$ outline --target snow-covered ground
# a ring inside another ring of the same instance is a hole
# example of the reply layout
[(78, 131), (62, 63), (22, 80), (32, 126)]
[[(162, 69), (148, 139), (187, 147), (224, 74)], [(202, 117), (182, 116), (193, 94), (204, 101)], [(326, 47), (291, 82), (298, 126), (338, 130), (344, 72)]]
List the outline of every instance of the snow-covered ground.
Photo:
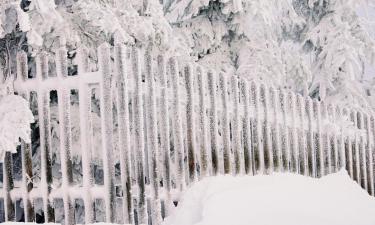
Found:
[(375, 225), (375, 199), (371, 197), (349, 177), (346, 171), (341, 172), (318, 179), (289, 174), (275, 174), (271, 176), (237, 177), (225, 176), (208, 178), (196, 184), (185, 193), (180, 204), (176, 210), (166, 221), (163, 225)]

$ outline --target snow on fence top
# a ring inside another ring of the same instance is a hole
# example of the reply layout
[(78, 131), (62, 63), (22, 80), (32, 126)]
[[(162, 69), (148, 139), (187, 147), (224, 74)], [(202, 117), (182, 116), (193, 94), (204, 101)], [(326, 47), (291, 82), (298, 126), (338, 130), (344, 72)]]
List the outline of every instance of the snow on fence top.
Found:
[[(45, 222), (62, 222), (66, 224), (89, 223), (100, 221), (135, 224), (160, 224), (177, 202), (179, 193), (192, 183), (205, 177), (220, 174), (269, 174), (275, 171), (288, 171), (314, 177), (319, 177), (344, 167), (357, 182), (372, 195), (374, 195), (374, 169), (373, 164), (375, 124), (374, 116), (318, 101), (308, 97), (254, 82), (250, 82), (190, 64), (181, 65), (175, 57), (154, 56), (151, 46), (144, 50), (120, 45), (114, 47), (104, 44), (98, 48), (99, 71), (89, 72), (85, 50), (78, 51), (78, 75), (68, 76), (67, 52), (65, 48), (58, 49), (55, 59), (54, 75), (49, 73), (49, 55), (42, 53), (36, 56), (36, 78), (28, 78), (28, 61), (25, 53), (18, 53), (17, 77), (14, 82), (15, 91), (29, 101), (36, 96), (37, 106), (34, 111), (39, 123), (39, 138), (32, 140), (40, 143), (40, 148), (33, 148), (34, 144), (22, 143), (19, 151), (22, 161), (22, 179), (17, 181), (13, 174), (13, 154), (7, 153), (3, 166), (3, 184), (0, 193), (4, 209), (3, 221), (16, 221), (17, 210), (21, 210), (26, 222), (35, 221), (35, 213), (41, 211)], [(51, 115), (58, 114), (59, 146), (53, 144), (53, 134), (50, 129), (57, 125), (52, 123)], [(51, 150), (57, 147), (60, 161), (58, 179), (52, 169), (57, 162)], [(78, 200), (83, 202), (84, 213), (79, 213), (75, 207)], [(51, 106), (52, 93), (57, 93), (57, 109)], [(78, 106), (71, 103), (71, 98), (78, 96)], [(73, 153), (78, 155), (79, 164), (73, 162)], [(96, 147), (102, 151), (98, 158), (94, 154)], [(40, 170), (34, 170), (35, 163), (40, 163)], [(43, 202), (38, 210), (35, 202)], [(59, 212), (57, 202), (63, 203)], [(98, 177), (103, 177), (102, 182), (97, 182)], [(78, 143), (74, 143), (78, 132)], [(16, 206), (21, 202), (22, 208)]]

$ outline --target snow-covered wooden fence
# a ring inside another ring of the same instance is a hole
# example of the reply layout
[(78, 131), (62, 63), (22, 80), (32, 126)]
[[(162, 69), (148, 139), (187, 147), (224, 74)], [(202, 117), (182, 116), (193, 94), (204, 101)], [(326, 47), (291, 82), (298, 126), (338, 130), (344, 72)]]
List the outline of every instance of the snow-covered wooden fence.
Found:
[[(16, 92), (29, 100), (31, 92), (37, 95), (37, 105), (36, 115), (39, 121), (40, 163), (40, 179), (34, 179), (32, 153), (32, 145), (23, 143), (19, 150), (22, 157), (22, 180), (15, 182), (13, 176), (12, 154), (7, 153), (3, 165), (3, 185), (0, 192), (5, 221), (15, 221), (15, 203), (21, 201), (24, 215), (23, 221), (35, 221), (35, 211), (34, 202), (41, 199), (44, 222), (55, 222), (54, 202), (58, 199), (63, 201), (64, 224), (74, 224), (78, 221), (75, 212), (75, 200), (82, 199), (84, 208), (84, 223), (98, 222), (96, 212), (103, 209), (106, 222), (137, 224), (159, 224), (177, 202), (179, 193), (192, 183), (205, 177), (221, 174), (247, 174), (251, 175), (290, 171), (308, 176), (317, 177), (334, 172), (344, 167), (357, 182), (372, 195), (374, 195), (374, 149), (375, 121), (374, 116), (322, 102), (284, 90), (280, 90), (255, 82), (250, 82), (190, 64), (179, 65), (177, 58), (153, 55), (151, 46), (144, 50), (118, 45), (111, 47), (104, 43), (98, 50), (99, 71), (94, 72), (88, 71), (88, 64), (84, 49), (78, 52), (78, 75), (68, 76), (67, 52), (65, 48), (58, 50), (55, 59), (55, 76), (50, 75), (48, 55), (43, 53), (36, 56), (36, 78), (28, 78), (28, 61), (25, 53), (18, 54), (17, 75), (14, 83)], [(57, 91), (61, 171), (60, 185), (55, 185), (56, 181), (52, 175), (50, 91)], [(74, 124), (79, 128), (80, 138), (79, 151), (81, 163), (82, 182), (74, 182), (72, 164), (72, 139), (71, 90), (78, 90), (79, 102), (79, 124)], [(101, 185), (97, 183), (93, 174), (94, 163), (92, 153), (95, 144), (93, 122), (92, 89), (99, 89), (101, 143), (101, 163), (104, 181)], [(119, 170), (120, 178), (116, 179), (116, 170)], [(97, 204), (98, 199), (104, 204)]]

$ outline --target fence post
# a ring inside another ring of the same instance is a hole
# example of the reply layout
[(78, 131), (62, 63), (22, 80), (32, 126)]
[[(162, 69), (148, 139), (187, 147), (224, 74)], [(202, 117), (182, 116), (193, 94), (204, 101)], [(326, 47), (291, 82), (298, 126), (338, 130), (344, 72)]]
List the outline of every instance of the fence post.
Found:
[[(374, 185), (375, 187), (375, 183), (374, 171), (375, 167), (374, 163), (375, 155), (374, 146), (374, 142), (372, 141), (370, 141), (369, 148), (369, 153), (368, 151), (369, 156), (370, 174), (370, 182), (371, 182), (370, 186), (372, 191), (372, 195), (375, 196)], [(371, 119), (369, 121), (369, 127), (371, 136), (369, 138), (370, 140), (374, 140), (375, 138), (375, 119), (373, 115), (371, 115)]]
[(298, 118), (299, 120), (300, 129), (298, 133), (299, 153), (298, 158), (299, 156), (299, 164), (300, 162), (299, 169), (302, 175), (308, 176), (308, 156), (307, 147), (306, 134), (307, 136), (306, 127), (306, 122), (305, 111), (306, 113), (305, 104), (305, 100), (303, 96), (299, 95), (297, 95), (296, 103), (297, 103)]
[(291, 136), (290, 134), (291, 140), (291, 148), (292, 146), (291, 153), (291, 170), (296, 173), (299, 173), (299, 156), (298, 152), (299, 148), (298, 144), (298, 137), (296, 128), (297, 120), (296, 98), (295, 94), (290, 91), (288, 93), (288, 102), (289, 102), (288, 106), (290, 110), (291, 114), (291, 125), (290, 123), (291, 129)]
[[(93, 184), (93, 179), (91, 171), (91, 157), (92, 144), (91, 139), (93, 130), (91, 124), (91, 94), (89, 86), (88, 88), (81, 80), (79, 90), (79, 101), (80, 123), (81, 144), (82, 154), (82, 165), (83, 187), (84, 189), (83, 198), (85, 209), (85, 224), (94, 223), (94, 217), (93, 202), (90, 190)], [(81, 47), (78, 51), (78, 75), (81, 76), (87, 71), (87, 67), (85, 63), (86, 57), (86, 50)]]
[(188, 148), (187, 150), (188, 156), (187, 154), (190, 181), (191, 183), (197, 180), (198, 170), (197, 166), (199, 165), (199, 157), (197, 157), (196, 131), (195, 122), (196, 118), (195, 117), (195, 103), (194, 82), (193, 78), (194, 78), (192, 65), (188, 65), (184, 67), (185, 85), (186, 83), (187, 99), (187, 143)]
[(254, 147), (256, 146), (256, 149), (253, 150), (254, 154), (254, 169), (255, 167), (254, 172), (256, 174), (264, 174), (265, 170), (263, 169), (265, 168), (264, 163), (264, 156), (262, 128), (262, 121), (260, 109), (260, 99), (259, 88), (257, 84), (253, 81), (251, 83), (251, 101), (252, 107), (254, 110), (254, 114), (255, 114), (254, 118), (252, 122), (252, 129), (254, 138), (255, 142)]
[(111, 75), (110, 47), (107, 43), (103, 43), (98, 49), (99, 70), (101, 74), (100, 89), (100, 109), (102, 133), (103, 162), (104, 175), (105, 197), (105, 206), (106, 222), (113, 223), (115, 220), (114, 203), (114, 167), (112, 158), (113, 156), (113, 131), (112, 98)]
[(314, 99), (313, 103), (314, 113), (316, 117), (317, 121), (316, 141), (316, 145), (317, 151), (316, 149), (317, 165), (317, 177), (322, 177), (324, 174), (324, 159), (322, 135), (322, 116), (321, 103), (316, 99)]
[(338, 106), (336, 106), (335, 111), (336, 115), (335, 116), (335, 121), (340, 124), (339, 126), (340, 130), (339, 143), (340, 143), (338, 147), (338, 167), (339, 169), (344, 168), (345, 170), (346, 166), (346, 161), (345, 150), (344, 131), (344, 127), (342, 121), (343, 120), (342, 109)]
[(159, 173), (160, 167), (158, 158), (159, 154), (158, 143), (157, 122), (156, 107), (156, 100), (155, 79), (153, 71), (152, 56), (152, 44), (150, 43), (146, 50), (145, 59), (145, 75), (148, 91), (149, 96), (148, 101), (148, 108), (147, 112), (148, 126), (147, 132), (149, 137), (147, 138), (148, 142), (149, 172), (150, 176), (151, 194), (152, 201), (151, 210), (151, 218), (153, 224), (161, 224), (162, 220), (161, 215), (161, 204), (159, 194)]
[(174, 148), (177, 154), (177, 157), (175, 152), (175, 162), (177, 174), (176, 175), (176, 185), (178, 190), (183, 190), (186, 184), (185, 181), (185, 171), (184, 162), (185, 158), (182, 131), (182, 123), (180, 105), (180, 92), (179, 90), (180, 78), (177, 60), (175, 58), (171, 58), (168, 62), (168, 67), (170, 75), (169, 77), (172, 79), (172, 86), (174, 99), (173, 100), (173, 112), (175, 116), (174, 120), (172, 120), (174, 129)]
[[(31, 148), (31, 144), (26, 144), (22, 139), (21, 143), (22, 165), (22, 174), (23, 196), (24, 212), (25, 218), (25, 222), (30, 222), (34, 221), (34, 210), (33, 205), (29, 197), (29, 193), (33, 188), (33, 183), (28, 181), (29, 178), (33, 177), (32, 173)], [(18, 82), (25, 82), (28, 78), (28, 70), (27, 55), (24, 51), (17, 53), (17, 78)], [(22, 93), (22, 95), (26, 100), (26, 101), (30, 103), (30, 95), (29, 91)]]
[(273, 128), (271, 129), (273, 141), (274, 143), (272, 147), (273, 148), (274, 166), (275, 167), (277, 172), (282, 172), (282, 147), (280, 135), (280, 120), (281, 122), (280, 115), (279, 95), (279, 91), (272, 86), (271, 87), (269, 91), (270, 91), (270, 97), (271, 105), (273, 109), (272, 114), (273, 112)]
[(290, 171), (290, 167), (291, 157), (290, 150), (289, 129), (288, 111), (287, 100), (287, 95), (285, 91), (281, 91), (279, 95), (280, 105), (281, 110), (283, 118), (282, 127), (282, 158), (283, 164), (282, 162), (283, 171)]
[(244, 147), (243, 150), (245, 154), (244, 159), (245, 157), (245, 169), (247, 174), (249, 174), (253, 175), (254, 173), (254, 161), (252, 149), (251, 133), (250, 120), (250, 102), (249, 91), (248, 82), (244, 80), (241, 80), (241, 98), (243, 102), (242, 106), (243, 106), (244, 117), (243, 120), (243, 143)]
[(330, 174), (331, 172), (331, 164), (332, 166), (331, 160), (332, 162), (331, 155), (331, 151), (329, 141), (329, 131), (328, 131), (324, 128), (328, 127), (326, 125), (329, 121), (329, 117), (326, 103), (325, 102), (321, 102), (322, 117), (321, 122), (321, 126), (320, 124), (322, 135), (321, 134), (322, 140), (322, 148), (323, 152), (322, 157), (323, 155), (324, 174), (322, 175)]
[(125, 59), (126, 49), (124, 45), (120, 44), (116, 44), (114, 51), (115, 73), (115, 78), (117, 86), (117, 106), (118, 122), (119, 142), (120, 159), (121, 181), (122, 190), (123, 190), (122, 202), (124, 221), (125, 225), (127, 223), (133, 224), (134, 220), (132, 200), (132, 195), (131, 190), (133, 177), (132, 176), (131, 169), (130, 150), (131, 152), (130, 137), (129, 122), (129, 118), (128, 103), (129, 105), (128, 92), (129, 91), (126, 72), (126, 63)]
[[(351, 137), (349, 133), (346, 134), (345, 147), (346, 163), (347, 171), (348, 171), (351, 178), (354, 178), (353, 163), (353, 157), (352, 146), (352, 142)], [(350, 117), (349, 110), (345, 108), (343, 110), (343, 114), (344, 120), (350, 121)], [(344, 133), (344, 129), (343, 127), (343, 131)]]
[(214, 169), (215, 175), (222, 174), (224, 174), (224, 161), (223, 154), (219, 148), (218, 143), (218, 126), (217, 121), (218, 123), (217, 112), (217, 104), (216, 100), (217, 96), (217, 85), (214, 72), (209, 70), (208, 75), (208, 85), (210, 100), (210, 131), (211, 141), (212, 155), (212, 159), (215, 170)]
[(262, 84), (260, 88), (260, 96), (263, 108), (264, 119), (263, 121), (262, 134), (264, 139), (265, 147), (264, 157), (265, 163), (266, 171), (268, 174), (274, 172), (273, 155), (272, 147), (271, 132), (270, 126), (271, 122), (270, 115), (270, 110), (268, 88), (266, 85)]
[[(238, 85), (238, 81), (237, 77), (233, 76), (232, 75), (231, 81), (233, 101), (234, 105), (233, 104), (234, 110), (234, 118), (232, 128), (233, 132), (233, 148), (235, 160), (235, 173), (243, 175), (245, 171), (244, 151), (242, 147), (241, 146), (241, 135), (239, 105), (240, 98)], [(244, 104), (243, 99), (241, 99), (241, 103)]]
[(315, 142), (314, 133), (314, 119), (313, 112), (314, 114), (313, 107), (313, 102), (311, 98), (307, 96), (306, 101), (306, 109), (308, 118), (308, 122), (307, 143), (308, 156), (309, 168), (309, 174), (313, 177), (317, 177), (316, 156)]
[[(360, 175), (362, 187), (369, 192), (367, 173), (366, 153), (365, 138), (362, 132), (360, 134), (360, 144), (359, 153), (360, 159), (359, 164), (360, 162), (360, 167), (361, 177)], [(362, 131), (367, 131), (365, 127), (365, 120), (363, 112), (358, 114), (359, 118), (359, 124), (358, 128)]]
[[(59, 120), (60, 124), (60, 150), (61, 164), (62, 180), (62, 184), (64, 207), (64, 213), (65, 225), (70, 225), (74, 224), (74, 209), (72, 205), (72, 200), (69, 194), (69, 188), (73, 182), (72, 165), (71, 158), (72, 142), (71, 129), (70, 106), (70, 90), (66, 87), (61, 87), (58, 91)], [(68, 75), (67, 66), (67, 51), (65, 47), (58, 49), (56, 57), (56, 72), (59, 79), (61, 80), (65, 79)]]
[(224, 167), (225, 173), (232, 174), (234, 173), (234, 156), (232, 150), (231, 152), (230, 139), (230, 127), (229, 112), (229, 108), (228, 106), (229, 102), (228, 95), (227, 82), (226, 75), (222, 73), (219, 73), (219, 84), (221, 96), (223, 111), (222, 125), (223, 129), (223, 137), (224, 159)]
[(51, 158), (50, 154), (51, 150), (50, 119), (50, 109), (49, 105), (50, 99), (50, 94), (49, 90), (42, 89), (41, 83), (48, 78), (48, 59), (46, 54), (39, 54), (36, 59), (36, 67), (37, 79), (39, 83), (38, 96), (38, 106), (39, 126), (40, 136), (41, 158), (41, 187), (43, 191), (43, 205), (45, 220), (47, 222), (54, 222), (54, 210), (51, 201), (49, 197), (52, 187), (53, 178), (52, 177)]
[(200, 146), (199, 150), (201, 155), (201, 171), (202, 177), (208, 176), (213, 174), (212, 161), (212, 152), (211, 154), (209, 139), (207, 135), (207, 130), (209, 129), (207, 125), (206, 113), (207, 109), (206, 94), (206, 86), (205, 84), (207, 80), (207, 76), (204, 75), (203, 67), (197, 66), (197, 79), (199, 99), (199, 124), (200, 136), (199, 134), (200, 140)]
[(10, 193), (14, 187), (13, 178), (13, 170), (12, 153), (10, 152), (5, 152), (5, 155), (3, 165), (3, 179), (4, 199), (4, 206), (5, 218), (5, 222), (8, 222), (15, 221), (15, 209)]
[[(330, 155), (332, 156), (331, 159), (333, 158), (333, 160), (331, 160), (333, 168), (333, 172), (337, 172), (338, 168), (338, 159), (339, 157), (337, 144), (338, 140), (336, 132), (331, 132), (333, 133), (329, 135), (329, 142), (328, 142), (331, 148), (331, 152), (333, 150), (332, 154)], [(328, 107), (328, 116), (332, 124), (337, 124), (336, 118), (336, 114), (335, 107), (331, 104), (329, 104)]]
[[(352, 150), (353, 152), (353, 159), (354, 165), (353, 163), (354, 180), (356, 180), (359, 185), (360, 183), (360, 168), (359, 157), (360, 159), (359, 152), (359, 141), (358, 132), (355, 132), (355, 134), (353, 146), (354, 146)], [(356, 111), (352, 110), (350, 114), (351, 121), (353, 122), (354, 128), (354, 129), (358, 129), (358, 116)]]

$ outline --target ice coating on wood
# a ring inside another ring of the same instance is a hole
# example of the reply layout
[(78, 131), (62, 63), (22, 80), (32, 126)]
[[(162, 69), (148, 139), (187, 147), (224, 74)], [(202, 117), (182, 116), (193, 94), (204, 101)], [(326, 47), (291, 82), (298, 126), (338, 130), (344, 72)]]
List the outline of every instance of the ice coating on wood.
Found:
[(368, 121), (369, 137), (369, 147), (368, 152), (369, 170), (370, 180), (369, 178), (370, 184), (370, 188), (372, 196), (375, 196), (375, 181), (374, 172), (375, 166), (374, 161), (375, 157), (374, 156), (375, 152), (373, 148), (374, 146), (375, 130), (375, 119), (373, 115), (372, 114)]
[[(50, 153), (51, 151), (51, 136), (50, 132), (51, 128), (50, 121), (50, 109), (49, 105), (50, 99), (50, 94), (49, 90), (40, 89), (38, 93), (38, 105), (39, 127), (40, 138), (41, 154), (41, 182), (40, 186), (43, 191), (43, 208), (46, 222), (54, 222), (54, 210), (52, 206), (52, 203), (49, 197), (52, 187), (52, 174)], [(37, 79), (41, 82), (42, 79), (48, 78), (48, 59), (45, 54), (40, 54), (36, 59), (36, 65)]]
[(223, 147), (224, 163), (224, 167), (225, 173), (232, 174), (234, 174), (234, 157), (230, 144), (231, 143), (230, 138), (230, 128), (228, 98), (228, 92), (226, 75), (222, 74), (224, 73), (219, 73), (219, 85), (221, 97), (222, 107), (222, 125)]
[(246, 173), (249, 174), (253, 175), (254, 173), (254, 161), (252, 147), (251, 135), (250, 114), (250, 102), (248, 82), (244, 80), (240, 80), (240, 89), (243, 109), (243, 114), (244, 114), (242, 123), (243, 133), (243, 149), (244, 153), (245, 169)]
[(212, 158), (213, 166), (215, 169), (214, 173), (216, 174), (214, 175), (220, 174), (224, 174), (224, 158), (223, 153), (219, 147), (218, 144), (218, 126), (217, 121), (218, 123), (217, 112), (217, 89), (216, 74), (211, 70), (209, 70), (207, 74), (208, 78), (208, 85), (210, 104), (210, 111), (209, 115), (210, 119), (209, 121), (210, 125), (210, 134), (212, 154)]
[(106, 222), (114, 222), (115, 218), (114, 211), (114, 196), (115, 194), (114, 179), (113, 152), (113, 133), (112, 94), (111, 79), (112, 75), (111, 72), (110, 49), (109, 45), (105, 43), (98, 48), (99, 70), (101, 74), (102, 78), (100, 85), (100, 107), (102, 139), (103, 159), (104, 178), (105, 192), (105, 208)]
[(151, 57), (152, 49), (151, 45), (147, 47), (145, 57), (145, 72), (146, 80), (148, 91), (148, 105), (147, 109), (148, 121), (148, 145), (149, 169), (150, 179), (151, 191), (150, 195), (152, 204), (151, 213), (152, 223), (157, 224), (161, 224), (161, 206), (159, 194), (159, 185), (160, 181), (158, 177), (160, 172), (159, 158), (158, 139), (157, 127), (156, 104), (156, 99), (155, 80), (153, 71), (152, 56)]
[(182, 124), (181, 113), (182, 113), (180, 105), (180, 89), (179, 85), (180, 81), (179, 71), (177, 61), (175, 58), (170, 58), (168, 62), (168, 68), (170, 76), (172, 81), (173, 97), (173, 113), (175, 117), (172, 121), (174, 130), (174, 148), (177, 154), (175, 152), (175, 158), (176, 184), (177, 189), (181, 190), (186, 186), (185, 179), (184, 161), (185, 157), (182, 133), (183, 132), (182, 128)]
[(206, 92), (207, 84), (207, 77), (202, 67), (198, 66), (196, 75), (198, 88), (198, 99), (199, 105), (198, 103), (199, 111), (199, 125), (198, 129), (200, 133), (199, 138), (199, 150), (201, 158), (201, 177), (209, 176), (213, 174), (212, 159), (212, 154), (210, 148), (210, 143), (208, 135), (209, 127), (208, 125), (206, 112), (207, 110), (207, 103), (206, 99), (207, 91)]
[(5, 152), (5, 155), (3, 165), (3, 172), (4, 170), (3, 177), (3, 189), (5, 193), (3, 194), (4, 202), (4, 206), (5, 220), (6, 222), (10, 221), (14, 221), (15, 217), (15, 210), (14, 205), (12, 201), (10, 193), (13, 189), (14, 188), (13, 177), (13, 167), (12, 156), (11, 152)]
[[(352, 142), (351, 137), (347, 136), (345, 141), (346, 149), (346, 154), (347, 158), (346, 167), (349, 174), (352, 178), (354, 177), (353, 164), (353, 157), (352, 146)], [(350, 120), (350, 116), (349, 111), (347, 108), (344, 108), (343, 111), (343, 117), (346, 119)]]
[[(339, 160), (338, 141), (338, 135), (336, 135), (336, 132), (331, 131), (329, 134), (329, 144), (331, 148), (331, 154), (330, 154), (332, 157), (331, 163), (333, 169), (332, 172), (337, 172), (339, 169)], [(327, 111), (329, 119), (330, 126), (333, 126), (330, 124), (335, 124), (337, 123), (336, 118), (335, 106), (331, 104), (329, 104), (327, 108)]]
[[(358, 134), (355, 134), (354, 137), (354, 142), (351, 144), (353, 145), (352, 149), (353, 153), (353, 172), (354, 178), (359, 184), (360, 182), (360, 165), (359, 160), (360, 162), (359, 149), (359, 144), (360, 138)], [(356, 111), (352, 109), (350, 113), (350, 119), (355, 127), (357, 128), (358, 126), (358, 116), (357, 111)]]
[[(233, 123), (232, 128), (233, 138), (232, 136), (233, 141), (233, 145), (232, 147), (234, 152), (235, 162), (235, 173), (241, 175), (245, 174), (245, 162), (244, 151), (241, 145), (241, 131), (240, 110), (240, 106), (239, 108), (240, 103), (239, 82), (237, 78), (234, 76), (232, 76), (231, 81), (232, 94), (234, 115)], [(241, 104), (243, 100), (244, 99), (241, 99)]]
[(56, 66), (56, 70), (57, 76), (62, 78), (68, 76), (68, 72), (67, 57), (67, 51), (65, 47), (61, 47), (63, 48), (58, 49), (56, 53), (56, 60), (55, 58)]
[(130, 141), (129, 118), (128, 104), (129, 104), (127, 75), (126, 72), (126, 49), (124, 45), (119, 44), (116, 45), (114, 50), (115, 58), (115, 79), (117, 83), (117, 99), (116, 97), (117, 103), (119, 139), (120, 163), (121, 177), (121, 184), (123, 192), (122, 204), (124, 223), (134, 223), (134, 218), (133, 211), (131, 187), (133, 178), (131, 170), (131, 163), (130, 156), (131, 146)]
[(195, 104), (196, 99), (194, 91), (194, 77), (192, 65), (188, 64), (184, 69), (185, 82), (186, 86), (187, 96), (187, 106), (186, 110), (187, 118), (187, 137), (188, 153), (187, 157), (188, 161), (189, 174), (190, 182), (193, 182), (197, 180), (198, 170), (197, 166), (201, 165), (199, 164), (199, 158), (197, 154), (198, 149), (197, 151), (196, 134), (197, 134), (195, 120), (196, 120), (195, 109)]
[[(346, 168), (346, 164), (345, 147), (344, 130), (342, 123), (339, 128), (340, 128), (340, 133), (338, 139), (339, 145), (338, 143), (337, 149), (338, 147), (338, 168), (343, 169), (341, 168)], [(341, 121), (342, 119), (342, 108), (338, 106), (336, 106), (335, 111), (335, 117), (336, 121)]]

